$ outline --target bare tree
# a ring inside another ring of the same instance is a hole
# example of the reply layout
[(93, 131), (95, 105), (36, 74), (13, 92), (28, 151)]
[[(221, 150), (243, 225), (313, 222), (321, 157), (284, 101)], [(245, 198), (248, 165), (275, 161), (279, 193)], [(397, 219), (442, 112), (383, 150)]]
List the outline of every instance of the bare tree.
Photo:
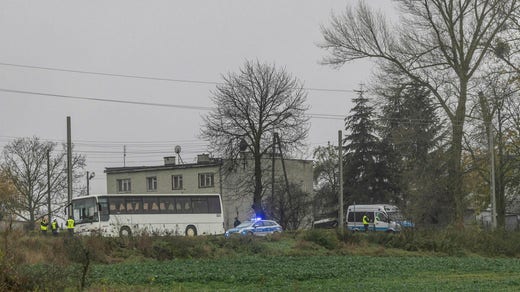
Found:
[(337, 217), (338, 209), (339, 171), (338, 146), (332, 146), (330, 143), (326, 146), (320, 146), (314, 149), (313, 157), (315, 161), (313, 171), (314, 183), (316, 191), (316, 195), (314, 199), (313, 210), (314, 215), (316, 218), (323, 219), (320, 217)]
[(511, 16), (507, 25), (509, 29), (502, 31), (499, 36), (493, 45), (493, 49), (496, 56), (500, 59), (510, 68), (510, 72), (517, 74), (517, 80), (520, 80), (520, 14), (520, 10), (516, 10)]
[(374, 12), (362, 1), (355, 11), (349, 7), (344, 14), (333, 16), (330, 26), (322, 28), (324, 43), (320, 46), (329, 51), (331, 56), (324, 59), (324, 63), (339, 67), (349, 61), (365, 58), (376, 58), (381, 66), (393, 66), (410, 79), (430, 90), (435, 101), (443, 109), (451, 124), (451, 142), (450, 157), (448, 161), (449, 181), (449, 196), (454, 207), (455, 220), (462, 222), (464, 212), (462, 181), (463, 172), (461, 167), (462, 143), (468, 98), (483, 60), (491, 49), (491, 45), (498, 35), (506, 29), (506, 24), (513, 14), (519, 7), (518, 0), (395, 0), (401, 12), (400, 26), (391, 27), (382, 14)]
[(224, 81), (212, 94), (212, 99), (216, 106), (205, 118), (201, 136), (210, 142), (211, 150), (223, 155), (227, 161), (237, 161), (240, 155), (247, 155), (254, 160), (254, 190), (252, 207), (258, 216), (263, 216), (265, 213), (262, 206), (262, 198), (264, 193), (262, 175), (262, 157), (266, 154), (270, 153), (273, 141), (272, 135), (275, 131), (279, 133), (282, 146), (286, 152), (300, 147), (308, 133), (308, 118), (304, 112), (309, 108), (305, 105), (306, 95), (300, 82), (289, 74), (283, 69), (277, 69), (274, 65), (262, 64), (258, 62), (247, 61), (238, 73), (230, 73), (223, 77)]
[(313, 203), (310, 194), (306, 193), (296, 184), (292, 183), (287, 186), (283, 183), (277, 185), (276, 197), (268, 196), (265, 203), (268, 208), (266, 212), (269, 216), (271, 218), (275, 220), (282, 226), (284, 230), (295, 230), (309, 223), (305, 220), (311, 221), (309, 214)]
[[(48, 201), (48, 189), (47, 174), (49, 171), (50, 177), (50, 185), (51, 201), (54, 205), (63, 203), (65, 199), (64, 192), (67, 188), (66, 151), (56, 151), (57, 144), (52, 142), (44, 142), (36, 137), (31, 138), (19, 138), (4, 147), (2, 168), (5, 172), (12, 183), (18, 195), (9, 203), (8, 207), (11, 212), (32, 224), (38, 219), (38, 215), (44, 214), (44, 210)], [(78, 179), (83, 174), (78, 172), (85, 166), (85, 159), (83, 156), (73, 155), (73, 161), (74, 179)], [(47, 156), (49, 153), (49, 168), (47, 168)]]

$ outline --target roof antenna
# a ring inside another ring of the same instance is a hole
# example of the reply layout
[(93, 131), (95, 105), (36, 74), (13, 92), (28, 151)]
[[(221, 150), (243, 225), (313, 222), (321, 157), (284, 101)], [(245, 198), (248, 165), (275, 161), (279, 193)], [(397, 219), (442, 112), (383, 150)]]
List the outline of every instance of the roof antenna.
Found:
[(184, 163), (180, 155), (181, 151), (181, 147), (180, 145), (176, 145), (174, 149), (175, 149), (175, 152), (179, 158), (180, 165), (181, 164), (185, 164)]

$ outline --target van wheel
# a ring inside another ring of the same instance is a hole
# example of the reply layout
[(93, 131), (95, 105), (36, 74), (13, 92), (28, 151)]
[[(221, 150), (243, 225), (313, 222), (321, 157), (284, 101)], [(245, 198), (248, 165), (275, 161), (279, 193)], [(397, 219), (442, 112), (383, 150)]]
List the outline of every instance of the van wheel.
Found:
[(192, 237), (197, 236), (197, 230), (195, 226), (191, 225), (190, 225), (186, 227), (185, 235), (189, 237)]
[(131, 229), (127, 226), (123, 226), (123, 228), (122, 226), (119, 233), (120, 237), (131, 237), (132, 235)]

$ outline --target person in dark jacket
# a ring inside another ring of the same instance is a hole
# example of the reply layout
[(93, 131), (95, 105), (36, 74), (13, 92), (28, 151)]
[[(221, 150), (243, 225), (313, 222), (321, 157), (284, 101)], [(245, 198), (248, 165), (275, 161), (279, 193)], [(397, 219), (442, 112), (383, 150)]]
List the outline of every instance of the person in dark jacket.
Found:
[(236, 227), (241, 224), (240, 219), (239, 221), (238, 217), (235, 217), (235, 220), (233, 225), (235, 226), (233, 227)]

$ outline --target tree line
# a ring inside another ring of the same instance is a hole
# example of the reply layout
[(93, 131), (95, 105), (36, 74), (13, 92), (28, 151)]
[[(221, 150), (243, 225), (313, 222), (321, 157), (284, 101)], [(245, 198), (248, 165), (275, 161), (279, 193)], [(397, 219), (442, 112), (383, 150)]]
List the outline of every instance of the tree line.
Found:
[[(340, 67), (353, 60), (372, 59), (377, 67), (373, 85), (374, 104), (378, 105), (377, 109), (371, 107), (363, 93), (354, 100), (355, 106), (346, 120), (345, 128), (347, 135), (343, 145), (346, 149), (345, 195), (351, 203), (356, 200), (380, 202), (389, 201), (401, 204), (413, 213), (417, 221), (427, 223), (462, 223), (468, 206), (481, 211), (490, 203), (490, 185), (495, 185), (493, 198), (496, 203), (498, 225), (503, 227), (505, 223), (506, 201), (518, 197), (518, 101), (519, 73), (518, 67), (520, 31), (519, 20), (520, 2), (515, 0), (450, 0), (412, 1), (394, 0), (399, 12), (399, 21), (389, 21), (384, 14), (371, 8), (364, 2), (332, 16), (330, 24), (322, 27), (323, 39), (321, 46), (330, 54), (322, 60), (324, 64)], [(488, 157), (496, 157), (492, 166)], [(380, 116), (377, 123), (374, 118), (376, 114)], [(490, 173), (496, 173), (493, 179)]]

